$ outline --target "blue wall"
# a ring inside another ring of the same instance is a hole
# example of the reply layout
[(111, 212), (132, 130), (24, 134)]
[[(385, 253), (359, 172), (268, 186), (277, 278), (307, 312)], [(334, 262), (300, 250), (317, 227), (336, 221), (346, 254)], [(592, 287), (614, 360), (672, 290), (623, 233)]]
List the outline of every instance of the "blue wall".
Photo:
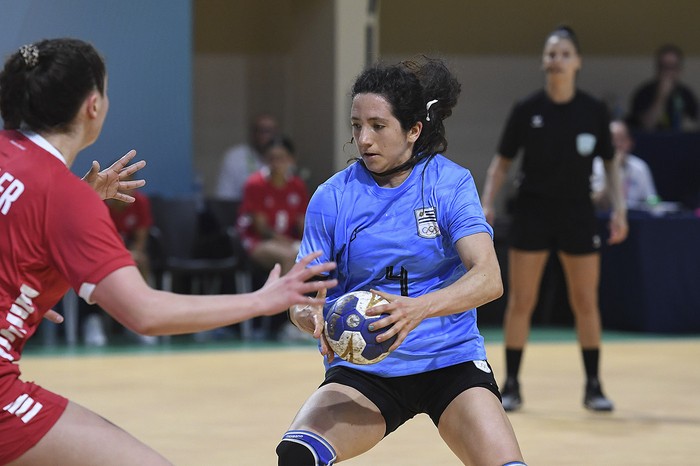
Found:
[(108, 90), (110, 109), (100, 140), (80, 154), (71, 169), (81, 176), (87, 171), (93, 158), (105, 166), (132, 148), (138, 151), (137, 157), (147, 159), (148, 165), (141, 173), (148, 183), (143, 192), (171, 196), (189, 193), (192, 188), (192, 121), (191, 113), (192, 0), (0, 0), (0, 55), (3, 60), (21, 45), (45, 38), (70, 36), (91, 42), (105, 57), (109, 76)]

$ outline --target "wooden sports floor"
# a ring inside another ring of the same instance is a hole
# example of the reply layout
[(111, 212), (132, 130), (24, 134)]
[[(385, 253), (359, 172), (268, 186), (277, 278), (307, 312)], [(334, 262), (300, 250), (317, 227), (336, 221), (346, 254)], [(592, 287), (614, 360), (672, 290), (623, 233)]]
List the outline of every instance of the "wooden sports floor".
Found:
[[(32, 380), (90, 408), (134, 434), (179, 465), (204, 466), (231, 465), (276, 465), (275, 446), (303, 401), (322, 379), (322, 363), (313, 344), (255, 346), (239, 344), (203, 345), (201, 350), (164, 345), (154, 349), (130, 349), (100, 353), (75, 351), (30, 352), (22, 361), (24, 380)], [(700, 338), (677, 338), (605, 337), (602, 364), (604, 387), (618, 408), (611, 414), (592, 414), (582, 408), (582, 359), (573, 338), (534, 341), (526, 350), (522, 376), (524, 409), (510, 415), (528, 465), (646, 465), (650, 466), (700, 464)], [(358, 466), (431, 466), (460, 464), (443, 443), (427, 416), (422, 415), (407, 423), (368, 453), (342, 464)], [(486, 349), (500, 384), (503, 371), (502, 343), (495, 337)]]

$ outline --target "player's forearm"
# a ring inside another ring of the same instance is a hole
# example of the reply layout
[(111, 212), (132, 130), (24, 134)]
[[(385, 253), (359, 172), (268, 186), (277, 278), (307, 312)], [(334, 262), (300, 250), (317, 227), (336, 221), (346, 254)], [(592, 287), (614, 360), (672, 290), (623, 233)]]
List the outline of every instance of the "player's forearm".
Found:
[(236, 295), (182, 295), (150, 288), (145, 282), (135, 267), (125, 267), (110, 274), (97, 285), (92, 297), (102, 308), (123, 325), (138, 333), (146, 335), (160, 335), (189, 333), (202, 331), (239, 322), (263, 313), (268, 308), (259, 293), (252, 293)]
[(172, 335), (204, 331), (227, 325), (231, 325), (254, 317), (260, 314), (259, 310), (262, 305), (255, 294), (229, 295), (181, 295), (159, 290), (150, 289), (148, 295), (143, 297), (138, 305), (131, 307), (131, 311), (118, 313), (115, 317), (124, 325), (137, 333), (145, 335)]
[(422, 296), (418, 299), (424, 300), (430, 317), (445, 316), (461, 312), (481, 306), (498, 298), (504, 293), (499, 264), (495, 262), (473, 267), (468, 273), (446, 288)]

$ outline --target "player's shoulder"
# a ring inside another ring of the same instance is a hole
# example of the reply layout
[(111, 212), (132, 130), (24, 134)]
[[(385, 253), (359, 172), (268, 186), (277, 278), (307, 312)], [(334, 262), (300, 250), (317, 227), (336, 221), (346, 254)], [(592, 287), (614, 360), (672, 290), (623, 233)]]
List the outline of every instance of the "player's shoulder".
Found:
[(335, 173), (323, 183), (322, 183), (320, 187), (340, 191), (345, 191), (356, 181), (358, 181), (361, 176), (360, 170), (364, 169), (359, 162), (351, 162), (347, 167)]
[[(472, 177), (470, 170), (447, 157), (441, 154), (436, 154), (432, 160), (428, 161), (428, 172), (434, 172), (439, 179), (444, 180), (453, 180), (457, 181)], [(431, 163), (433, 167), (431, 171), (430, 167)]]
[(0, 153), (3, 169), (10, 171), (13, 176), (21, 177), (23, 182), (41, 186), (51, 185), (53, 180), (62, 178), (72, 174), (66, 165), (64, 161), (36, 144), (19, 131), (10, 130), (0, 132)]
[(354, 162), (345, 168), (337, 172), (317, 187), (312, 196), (312, 204), (316, 205), (320, 204), (337, 207), (345, 202), (352, 202), (359, 196), (363, 196), (366, 192), (369, 175), (363, 172), (364, 169), (360, 163)]

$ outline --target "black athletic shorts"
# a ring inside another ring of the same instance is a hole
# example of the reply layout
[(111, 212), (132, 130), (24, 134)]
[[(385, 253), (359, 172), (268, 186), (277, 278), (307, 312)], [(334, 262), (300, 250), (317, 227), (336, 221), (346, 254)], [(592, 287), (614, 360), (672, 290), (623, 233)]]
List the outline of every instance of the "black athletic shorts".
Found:
[(509, 233), (510, 246), (516, 249), (528, 251), (554, 250), (572, 254), (588, 254), (598, 251), (601, 245), (601, 240), (598, 230), (598, 225), (593, 204), (589, 199), (572, 200), (551, 199), (521, 193), (515, 201), (513, 215)]
[[(436, 427), (442, 414), (447, 407), (459, 394), (472, 387), (483, 387), (489, 390), (500, 400), (500, 393), (491, 368), (486, 361), (469, 361), (444, 368), (413, 375), (393, 377), (382, 377), (343, 366), (335, 366), (328, 370), (324, 381), (321, 386), (331, 383), (336, 383), (355, 388), (376, 405), (385, 419), (386, 427), (385, 436), (392, 432), (405, 422), (420, 413), (428, 413)], [(477, 367), (477, 363), (488, 368), (489, 373)]]

